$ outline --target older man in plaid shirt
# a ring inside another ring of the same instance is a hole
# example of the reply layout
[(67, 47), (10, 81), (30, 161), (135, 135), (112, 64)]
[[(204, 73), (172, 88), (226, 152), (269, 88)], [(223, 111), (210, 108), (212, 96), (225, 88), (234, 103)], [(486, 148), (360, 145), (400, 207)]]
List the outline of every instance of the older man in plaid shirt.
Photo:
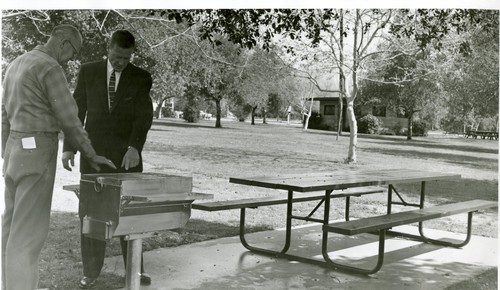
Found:
[(5, 183), (5, 210), (2, 217), (2, 267), (3, 289), (36, 290), (38, 282), (38, 262), (40, 253), (48, 233), (52, 196), (55, 176), (58, 145), (58, 132), (62, 129), (64, 133), (88, 160), (93, 168), (99, 170), (100, 164), (116, 168), (110, 160), (96, 154), (77, 116), (78, 109), (69, 89), (64, 73), (60, 65), (75, 57), (82, 45), (82, 36), (75, 27), (68, 25), (60, 25), (55, 27), (47, 43), (39, 46), (17, 58), (7, 68), (3, 84), (2, 125), (2, 156), (4, 160), (3, 172)]

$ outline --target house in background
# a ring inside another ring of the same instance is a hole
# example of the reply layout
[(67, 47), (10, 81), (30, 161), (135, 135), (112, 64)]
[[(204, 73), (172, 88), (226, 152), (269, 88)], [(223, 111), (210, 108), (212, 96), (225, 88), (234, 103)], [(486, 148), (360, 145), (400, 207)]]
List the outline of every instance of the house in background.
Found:
[(355, 107), (356, 115), (357, 119), (368, 114), (371, 114), (379, 119), (382, 123), (382, 127), (389, 129), (390, 132), (392, 128), (398, 127), (403, 129), (407, 129), (408, 125), (408, 120), (406, 114), (400, 114), (383, 105), (377, 106), (361, 106), (357, 110)]
[[(337, 131), (340, 115), (342, 115), (342, 131), (349, 131), (349, 127), (347, 115), (347, 105), (345, 99), (340, 107), (340, 95), (339, 91), (338, 75), (334, 73), (329, 74), (325, 74), (317, 78), (318, 83), (322, 89), (330, 91), (328, 93), (318, 91), (314, 92), (315, 98), (308, 98), (309, 101), (313, 100), (312, 111), (316, 113), (315, 117), (311, 117), (309, 121), (309, 128), (314, 129), (320, 129), (332, 131)], [(366, 115), (371, 114), (379, 119), (382, 123), (382, 127), (387, 128), (390, 132), (396, 125), (400, 128), (407, 128), (407, 120), (405, 116), (401, 115), (390, 109), (384, 106), (375, 106), (369, 105), (357, 106), (355, 100), (354, 107), (355, 115), (357, 120)], [(339, 113), (342, 106), (342, 114)]]
[[(316, 113), (311, 117), (316, 119), (314, 120), (310, 119), (309, 128), (314, 129), (320, 129), (332, 131), (337, 131), (340, 115), (340, 108), (339, 97), (337, 93), (337, 96), (323, 97), (318, 97), (309, 99), (309, 101), (313, 100), (312, 111)], [(342, 131), (349, 131), (349, 126), (347, 120), (346, 102), (343, 99), (342, 114)]]
[[(319, 97), (308, 99), (313, 101), (312, 111), (317, 113), (318, 120), (310, 120), (310, 128), (315, 129), (313, 128), (333, 131), (337, 131), (340, 115), (340, 108), (339, 97), (337, 93), (337, 96)], [(354, 105), (355, 115), (357, 120), (366, 115), (371, 114), (379, 119), (382, 123), (382, 127), (390, 130), (397, 126), (401, 128), (407, 128), (407, 120), (406, 116), (397, 113), (385, 106), (358, 106)], [(343, 100), (342, 111), (342, 131), (349, 131), (349, 126), (347, 116), (347, 105), (345, 100)]]

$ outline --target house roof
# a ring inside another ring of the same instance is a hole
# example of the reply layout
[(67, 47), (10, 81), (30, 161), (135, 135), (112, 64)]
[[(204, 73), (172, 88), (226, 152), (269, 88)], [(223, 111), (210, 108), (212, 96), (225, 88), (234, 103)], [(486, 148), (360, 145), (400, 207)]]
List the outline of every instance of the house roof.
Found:
[[(314, 102), (315, 101), (338, 101), (339, 97), (314, 97)], [(313, 99), (313, 98), (309, 98), (306, 100), (310, 100), (309, 101)]]

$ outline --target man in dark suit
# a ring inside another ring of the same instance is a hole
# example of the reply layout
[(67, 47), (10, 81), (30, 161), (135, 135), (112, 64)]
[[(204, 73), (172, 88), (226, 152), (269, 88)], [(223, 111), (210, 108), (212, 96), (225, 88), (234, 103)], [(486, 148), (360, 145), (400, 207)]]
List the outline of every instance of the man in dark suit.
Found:
[[(143, 168), (141, 154), (147, 135), (152, 123), (153, 113), (152, 102), (149, 95), (152, 84), (152, 79), (150, 73), (129, 63), (132, 54), (135, 48), (135, 40), (133, 35), (125, 30), (120, 30), (113, 33), (108, 48), (108, 56), (107, 60), (83, 64), (80, 70), (74, 96), (79, 110), (78, 114), (97, 153), (111, 159), (119, 168), (115, 170), (107, 170), (103, 168), (102, 173), (142, 172)], [(81, 246), (84, 275), (79, 284), (80, 288), (93, 288), (103, 266), (106, 242), (87, 237), (81, 234)], [(74, 166), (74, 155), (76, 151), (65, 139), (62, 160), (64, 168), (71, 171), (71, 166)], [(82, 222), (85, 216), (87, 208), (93, 206), (85, 201), (85, 197), (81, 196), (79, 207), (79, 215)], [(96, 173), (85, 160), (81, 158), (80, 169), (81, 174)], [(150, 284), (151, 278), (145, 273), (141, 257), (141, 284)], [(120, 240), (125, 263), (126, 262), (127, 242), (121, 236)]]

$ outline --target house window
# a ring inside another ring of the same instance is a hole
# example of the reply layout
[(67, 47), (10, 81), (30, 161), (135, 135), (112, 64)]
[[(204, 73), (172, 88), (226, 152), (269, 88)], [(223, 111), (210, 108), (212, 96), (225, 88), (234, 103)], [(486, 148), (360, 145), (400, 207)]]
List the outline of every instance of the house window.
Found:
[(324, 108), (324, 115), (335, 115), (335, 105), (325, 105)]
[(386, 117), (386, 107), (384, 106), (374, 106), (372, 110), (372, 112), (373, 116), (384, 117)]

